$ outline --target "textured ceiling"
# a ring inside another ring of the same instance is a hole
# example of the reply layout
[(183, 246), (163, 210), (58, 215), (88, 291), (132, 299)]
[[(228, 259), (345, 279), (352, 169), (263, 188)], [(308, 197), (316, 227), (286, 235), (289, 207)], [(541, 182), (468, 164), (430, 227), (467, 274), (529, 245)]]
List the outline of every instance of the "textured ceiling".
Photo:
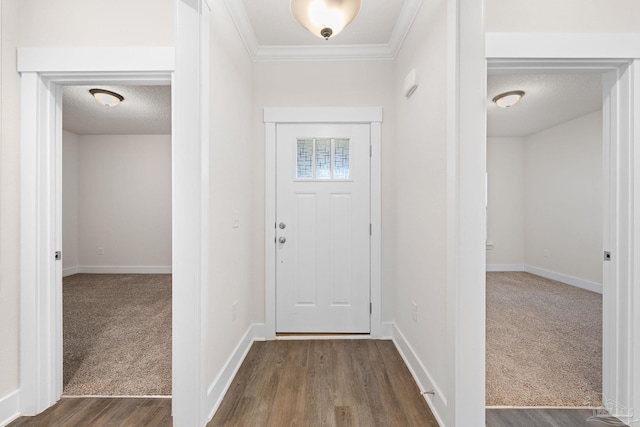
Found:
[[(557, 125), (602, 108), (602, 76), (598, 74), (489, 74), (487, 89), (487, 133), (489, 137), (508, 136), (526, 136)], [(492, 100), (496, 95), (513, 90), (525, 90), (525, 95), (520, 102), (512, 107), (504, 109), (497, 106)]]
[[(125, 86), (93, 85), (91, 86), (68, 86), (63, 89), (63, 128), (72, 133), (80, 135), (138, 134), (171, 134), (171, 86)], [(107, 107), (99, 104), (89, 92), (93, 87), (108, 90), (121, 94), (126, 99), (115, 107)]]

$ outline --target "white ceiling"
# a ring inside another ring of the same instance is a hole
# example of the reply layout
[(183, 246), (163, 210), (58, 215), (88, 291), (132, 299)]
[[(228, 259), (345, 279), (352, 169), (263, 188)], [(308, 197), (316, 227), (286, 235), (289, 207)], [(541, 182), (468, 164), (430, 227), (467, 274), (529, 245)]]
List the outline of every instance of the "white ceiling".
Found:
[[(602, 108), (602, 76), (598, 74), (488, 74), (487, 79), (487, 134), (492, 137), (507, 136), (526, 136), (557, 125)], [(504, 109), (497, 106), (492, 100), (496, 95), (513, 90), (522, 90), (526, 93), (519, 103), (509, 108)]]
[[(422, 0), (364, 0), (359, 16), (341, 33), (327, 41), (311, 34), (290, 16), (289, 0), (224, 0), (254, 61), (300, 59), (314, 60), (347, 59), (393, 59), (402, 45), (403, 40), (423, 2)], [(487, 92), (487, 130), (489, 136), (526, 136), (600, 109), (602, 104), (601, 76), (597, 74), (489, 74)], [(112, 109), (98, 104), (88, 91), (92, 86), (77, 86), (64, 88), (63, 117), (65, 130), (78, 134), (171, 134), (171, 91), (169, 86), (99, 86), (124, 95), (125, 101)], [(512, 108), (502, 109), (490, 101), (496, 94), (517, 89), (527, 92), (521, 102)]]
[(314, 36), (292, 18), (288, 0), (224, 0), (227, 6), (249, 53), (255, 61), (270, 60), (311, 59), (315, 60), (330, 59), (394, 59), (398, 52), (416, 14), (424, 0), (363, 0), (360, 13), (350, 25), (338, 35), (327, 40)]
[[(63, 89), (63, 128), (72, 133), (80, 135), (138, 134), (171, 134), (171, 86), (126, 86), (94, 85), (92, 86), (68, 86)], [(89, 92), (93, 87), (108, 90), (121, 94), (125, 100), (114, 107), (107, 107), (97, 102)]]

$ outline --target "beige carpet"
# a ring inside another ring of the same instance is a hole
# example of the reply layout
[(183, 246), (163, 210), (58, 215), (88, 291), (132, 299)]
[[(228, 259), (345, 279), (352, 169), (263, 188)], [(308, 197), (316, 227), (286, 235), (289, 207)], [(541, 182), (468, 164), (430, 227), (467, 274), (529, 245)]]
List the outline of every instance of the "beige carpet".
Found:
[(171, 395), (171, 275), (101, 275), (77, 274), (63, 279), (63, 394), (70, 395)]
[(602, 350), (602, 295), (526, 273), (517, 272), (499, 273), (487, 273), (487, 317), (486, 406), (600, 406)]

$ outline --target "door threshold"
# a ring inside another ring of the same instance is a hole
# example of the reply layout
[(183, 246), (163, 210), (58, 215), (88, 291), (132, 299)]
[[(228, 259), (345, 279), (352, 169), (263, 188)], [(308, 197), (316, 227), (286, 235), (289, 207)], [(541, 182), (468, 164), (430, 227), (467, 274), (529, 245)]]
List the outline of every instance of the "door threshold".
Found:
[(339, 339), (371, 339), (371, 333), (276, 333), (275, 340), (327, 340), (332, 339), (336, 340)]

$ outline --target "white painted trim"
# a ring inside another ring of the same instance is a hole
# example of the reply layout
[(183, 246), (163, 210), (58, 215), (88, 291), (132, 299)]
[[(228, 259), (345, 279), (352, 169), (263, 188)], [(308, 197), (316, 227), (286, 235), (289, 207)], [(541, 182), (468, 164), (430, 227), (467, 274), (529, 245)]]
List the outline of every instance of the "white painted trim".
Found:
[(486, 264), (486, 272), (520, 272), (525, 271), (525, 266), (522, 264)]
[(603, 286), (600, 284), (586, 280), (563, 274), (528, 265), (525, 265), (525, 272), (529, 273), (566, 284), (601, 294), (603, 293)]
[(485, 34), (486, 44), (486, 58), (504, 58), (571, 59), (587, 59), (591, 58), (606, 59), (640, 58), (640, 33), (513, 33), (501, 33), (489, 32)]
[(244, 360), (254, 341), (264, 340), (264, 324), (251, 324), (244, 335), (240, 340), (217, 376), (208, 387), (207, 396), (207, 404), (208, 422), (212, 419), (220, 405), (233, 380)]
[(79, 266), (77, 269), (77, 273), (92, 274), (172, 274), (172, 266)]
[(633, 147), (632, 170), (634, 171), (632, 196), (633, 224), (632, 246), (634, 250), (632, 258), (631, 272), (632, 294), (631, 306), (633, 306), (631, 324), (635, 326), (632, 330), (631, 337), (633, 358), (631, 363), (634, 368), (631, 380), (633, 397), (632, 404), (636, 414), (640, 412), (640, 328), (636, 325), (640, 325), (640, 210), (640, 116), (639, 112), (640, 106), (640, 58), (633, 61), (633, 74), (631, 78), (633, 85), (632, 101), (634, 108), (632, 128), (633, 132)]
[(450, 391), (449, 409), (440, 415), (449, 423), (456, 426), (485, 426), (485, 334), (486, 316), (485, 311), (486, 289), (486, 141), (486, 68), (483, 11), (483, 2), (476, 0), (448, 0), (447, 123), (447, 241), (446, 245), (447, 271), (447, 317), (440, 320), (446, 325), (447, 346), (443, 351), (448, 355), (447, 376), (451, 379), (446, 389)]
[(209, 68), (209, 30), (210, 12), (207, 4), (200, 0), (176, 0), (176, 17), (177, 27), (175, 43), (177, 59), (173, 78), (172, 175), (173, 196), (172, 200), (173, 284), (173, 312), (172, 411), (174, 426), (200, 426), (206, 424), (207, 414), (206, 354), (208, 307), (208, 220), (207, 211), (209, 203), (208, 182), (209, 165), (208, 146), (210, 142), (208, 123), (210, 119), (208, 103), (210, 95), (208, 90)]
[(19, 401), (20, 391), (16, 390), (0, 399), (0, 427), (4, 427), (14, 420), (20, 416), (20, 408)]
[[(640, 409), (640, 381), (632, 381), (634, 375), (640, 380), (640, 337), (637, 315), (640, 310), (640, 299), (635, 291), (638, 286), (637, 272), (640, 267), (633, 234), (640, 228), (640, 216), (634, 208), (638, 203), (640, 165), (637, 161), (640, 123), (637, 112), (639, 101), (640, 74), (636, 68), (640, 54), (639, 34), (525, 34), (487, 34), (487, 57), (492, 59), (488, 69), (500, 72), (604, 72), (604, 135), (606, 143), (604, 153), (604, 175), (608, 180), (605, 189), (607, 201), (604, 205), (604, 249), (612, 252), (612, 261), (604, 263), (603, 286), (603, 393), (605, 402), (611, 402), (612, 413), (625, 421), (625, 414)], [(476, 110), (477, 117), (484, 116), (485, 108)], [(636, 58), (631, 66), (630, 58)]]
[[(381, 122), (372, 122), (370, 125), (370, 138), (372, 150), (372, 154), (370, 158), (370, 221), (372, 225), (372, 229), (370, 239), (370, 300), (372, 308), (370, 319), (370, 334), (372, 338), (377, 338), (381, 337), (383, 333), (382, 320), (382, 273), (381, 269), (382, 261), (382, 228), (381, 207), (382, 203), (381, 166)], [(380, 109), (380, 121), (382, 118), (382, 109)]]
[(442, 427), (446, 427), (443, 414), (447, 412), (447, 399), (441, 389), (433, 379), (433, 377), (422, 363), (413, 349), (395, 323), (391, 323), (392, 335), (392, 339), (397, 349), (417, 384), (421, 392), (433, 390), (436, 395), (423, 395), (438, 423)]
[(147, 75), (151, 72), (172, 72), (175, 68), (175, 49), (171, 47), (134, 47), (130, 48), (18, 48), (17, 72), (35, 72), (43, 74), (63, 72), (134, 72), (143, 70)]
[[(199, 103), (193, 100), (202, 99), (201, 81), (208, 78), (204, 64), (208, 63), (208, 51), (200, 51), (200, 38), (208, 40), (208, 36), (192, 28), (207, 29), (209, 16), (200, 17), (200, 6), (194, 11), (192, 0), (177, 0), (177, 48), (142, 48), (134, 57), (131, 49), (64, 49), (20, 49), (18, 53), (21, 70), (21, 145), (20, 314), (20, 410), (22, 415), (35, 415), (53, 404), (60, 396), (62, 387), (61, 372), (61, 303), (52, 284), (56, 269), (62, 276), (62, 268), (52, 265), (54, 249), (58, 250), (55, 233), (55, 172), (52, 165), (59, 163), (52, 144), (61, 133), (59, 85), (100, 82), (155, 84), (172, 82), (173, 102), (172, 168), (173, 172), (173, 266), (174, 277), (173, 312), (173, 417), (176, 425), (201, 425), (207, 417), (203, 412), (207, 389), (204, 383), (206, 296), (206, 259), (202, 262), (201, 256), (206, 256), (207, 233), (202, 233), (200, 217), (208, 203), (206, 187), (202, 185), (202, 169), (208, 169), (208, 159), (201, 156), (203, 146), (209, 142), (202, 113), (206, 111), (206, 99)], [(175, 51), (180, 52), (180, 60), (175, 64)], [(42, 62), (35, 58), (42, 54)]]
[(223, 0), (236, 26), (247, 51), (252, 60), (258, 62), (291, 61), (332, 61), (381, 60), (394, 60), (401, 49), (403, 43), (424, 0), (405, 0), (396, 24), (390, 36), (388, 43), (382, 44), (358, 45), (294, 45), (280, 46), (259, 44), (245, 8), (243, 2), (235, 0)]
[[(371, 142), (374, 154), (381, 152), (381, 123), (383, 115), (382, 107), (299, 107), (294, 108), (264, 108), (265, 137), (265, 338), (274, 338), (276, 333), (276, 255), (274, 244), (276, 217), (276, 124), (281, 123), (365, 123), (371, 126)], [(372, 310), (369, 338), (379, 338), (382, 334), (382, 297), (380, 264), (381, 250), (381, 200), (380, 155), (371, 158), (371, 196), (370, 203), (372, 232), (370, 248), (371, 269), (370, 286)]]

